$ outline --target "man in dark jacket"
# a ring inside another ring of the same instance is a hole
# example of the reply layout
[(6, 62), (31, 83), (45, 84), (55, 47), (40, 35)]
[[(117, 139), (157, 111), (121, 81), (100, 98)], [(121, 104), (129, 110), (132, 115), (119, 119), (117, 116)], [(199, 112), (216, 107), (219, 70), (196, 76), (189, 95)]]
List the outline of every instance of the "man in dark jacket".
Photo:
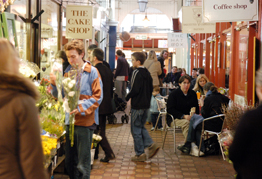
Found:
[(178, 86), (179, 79), (181, 76), (181, 72), (178, 72), (177, 70), (177, 66), (173, 66), (172, 69), (173, 70), (169, 73), (168, 73), (166, 77), (164, 78), (163, 83), (170, 83), (171, 81), (172, 85), (175, 81), (175, 85)]
[(121, 50), (117, 50), (116, 55), (117, 53), (118, 58), (117, 61), (117, 65), (115, 75), (115, 82), (116, 94), (117, 94), (119, 98), (123, 99), (125, 102), (126, 91), (128, 76), (129, 69), (129, 65), (127, 61), (123, 56), (123, 52)]
[[(196, 107), (196, 113), (199, 114), (199, 109), (198, 102), (196, 94), (196, 92), (190, 89), (189, 90), (190, 84), (190, 80), (191, 80), (190, 76), (186, 75), (185, 75), (181, 77), (180, 76), (179, 83), (180, 88), (176, 89), (177, 90), (172, 91), (168, 98), (167, 105), (167, 112), (173, 116), (175, 120), (176, 126), (180, 126), (182, 130), (182, 132), (186, 140), (187, 136), (189, 127), (189, 122), (191, 118), (190, 113), (192, 107)], [(170, 126), (171, 121), (172, 122), (170, 118), (168, 116), (167, 121), (167, 122)]]
[(104, 53), (102, 49), (98, 48), (95, 48), (92, 53), (90, 61), (96, 67), (99, 72), (100, 73), (103, 85), (103, 95), (104, 97), (99, 107), (99, 125), (97, 126), (97, 130), (96, 132), (101, 135), (102, 139), (96, 148), (95, 158), (99, 157), (98, 156), (99, 150), (99, 146), (100, 144), (105, 153), (105, 157), (99, 161), (103, 162), (107, 162), (115, 158), (115, 156), (105, 134), (106, 124), (106, 116), (113, 113), (113, 109), (111, 103), (111, 102), (113, 95), (113, 75), (110, 69), (103, 64)]
[(130, 159), (133, 161), (138, 161), (143, 162), (147, 160), (147, 157), (144, 150), (145, 148), (149, 149), (148, 157), (149, 159), (155, 156), (158, 151), (160, 147), (155, 144), (149, 134), (147, 130), (144, 126), (146, 122), (148, 111), (150, 107), (150, 103), (153, 89), (152, 78), (148, 70), (143, 66), (145, 60), (145, 54), (142, 52), (136, 52), (132, 54), (132, 62), (134, 67), (137, 68), (133, 73), (131, 81), (131, 89), (126, 98), (127, 102), (131, 97), (131, 131), (134, 141), (134, 146), (136, 155)]
[[(87, 56), (87, 61), (90, 61), (90, 59), (92, 55), (92, 51), (96, 48), (98, 48), (96, 44), (93, 44), (89, 45), (87, 49), (87, 53), (88, 57)], [(103, 64), (110, 69), (110, 67), (109, 63), (104, 60), (103, 59)]]

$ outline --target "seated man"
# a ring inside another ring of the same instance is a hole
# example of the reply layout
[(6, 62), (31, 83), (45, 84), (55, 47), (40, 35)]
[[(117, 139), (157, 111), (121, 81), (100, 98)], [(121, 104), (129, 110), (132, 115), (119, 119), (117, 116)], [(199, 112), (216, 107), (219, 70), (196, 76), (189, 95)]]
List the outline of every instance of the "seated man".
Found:
[[(185, 75), (181, 77), (180, 76), (179, 83), (180, 88), (176, 89), (177, 90), (172, 91), (168, 98), (167, 105), (167, 112), (173, 116), (175, 120), (176, 126), (180, 126), (182, 129), (183, 134), (186, 140), (188, 134), (189, 122), (191, 118), (190, 113), (192, 107), (195, 107), (197, 115), (199, 112), (199, 108), (198, 103), (197, 96), (195, 91), (189, 89), (191, 80), (190, 76), (186, 75)], [(167, 122), (168, 126), (172, 122), (170, 117), (167, 117)]]
[(179, 80), (179, 79), (181, 76), (181, 72), (178, 72), (177, 70), (177, 66), (173, 66), (172, 69), (172, 71), (166, 75), (166, 76), (163, 81), (163, 83), (170, 83), (170, 82), (175, 85), (176, 84), (178, 84)]
[[(200, 105), (202, 106), (201, 110), (201, 114), (202, 116), (197, 115), (193, 115), (190, 121), (190, 124), (187, 138), (186, 142), (183, 146), (179, 146), (178, 149), (185, 153), (189, 154), (191, 150), (191, 143), (195, 141), (196, 141), (197, 147), (198, 145), (199, 146), (201, 134), (202, 126), (202, 122), (204, 118), (208, 118), (222, 113), (221, 108), (222, 110), (222, 105), (228, 105), (229, 101), (229, 98), (221, 94), (217, 91), (217, 88), (213, 83), (209, 82), (204, 85), (203, 89), (206, 96), (206, 98), (200, 100)], [(222, 126), (224, 121), (219, 118), (217, 118), (210, 120), (206, 121), (204, 126), (205, 130), (215, 131), (217, 132), (221, 131)], [(195, 151), (196, 152), (192, 152), (192, 155), (198, 155), (198, 149), (196, 146)], [(205, 153), (205, 146), (201, 144), (201, 151)]]

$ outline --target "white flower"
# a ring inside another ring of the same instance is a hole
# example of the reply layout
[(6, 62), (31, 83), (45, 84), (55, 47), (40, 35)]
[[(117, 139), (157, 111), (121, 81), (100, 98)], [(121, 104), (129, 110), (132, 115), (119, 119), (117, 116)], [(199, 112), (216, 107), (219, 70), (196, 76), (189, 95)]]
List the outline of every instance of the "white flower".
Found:
[(68, 103), (68, 99), (65, 99), (63, 105), (64, 110), (68, 113), (70, 113), (70, 109)]
[(103, 138), (99, 135), (98, 135), (96, 140), (99, 141), (103, 140), (101, 139)]
[(50, 102), (48, 105), (48, 108), (51, 108), (52, 106), (52, 104)]
[(75, 84), (75, 80), (73, 80), (69, 82), (68, 86), (71, 90), (73, 88)]
[(71, 97), (73, 97), (75, 94), (75, 92), (73, 91), (71, 91), (67, 94)]

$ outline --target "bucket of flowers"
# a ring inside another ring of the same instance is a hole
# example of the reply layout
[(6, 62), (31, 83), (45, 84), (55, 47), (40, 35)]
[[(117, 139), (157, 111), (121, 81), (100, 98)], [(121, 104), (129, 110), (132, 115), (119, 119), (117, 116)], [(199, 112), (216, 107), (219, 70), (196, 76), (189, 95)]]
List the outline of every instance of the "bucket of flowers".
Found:
[(95, 148), (96, 148), (98, 143), (102, 140), (102, 137), (100, 135), (94, 134), (93, 133), (91, 148), (91, 166), (93, 164), (95, 152)]

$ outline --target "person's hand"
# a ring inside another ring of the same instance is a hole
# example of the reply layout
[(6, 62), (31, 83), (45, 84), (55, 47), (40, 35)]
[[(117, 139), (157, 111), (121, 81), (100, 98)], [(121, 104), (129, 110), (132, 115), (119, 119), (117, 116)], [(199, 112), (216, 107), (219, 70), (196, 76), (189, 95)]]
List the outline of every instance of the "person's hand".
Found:
[(56, 75), (55, 77), (54, 73), (51, 72), (50, 75), (50, 83), (55, 86), (56, 86), (55, 79), (56, 81)]
[(69, 113), (71, 114), (69, 115), (74, 114), (75, 114), (75, 115), (79, 113), (78, 109), (75, 109)]
[(190, 121), (191, 117), (190, 115), (184, 115), (184, 118), (189, 121)]
[(204, 104), (204, 98), (201, 97), (199, 100), (199, 105), (202, 107)]

